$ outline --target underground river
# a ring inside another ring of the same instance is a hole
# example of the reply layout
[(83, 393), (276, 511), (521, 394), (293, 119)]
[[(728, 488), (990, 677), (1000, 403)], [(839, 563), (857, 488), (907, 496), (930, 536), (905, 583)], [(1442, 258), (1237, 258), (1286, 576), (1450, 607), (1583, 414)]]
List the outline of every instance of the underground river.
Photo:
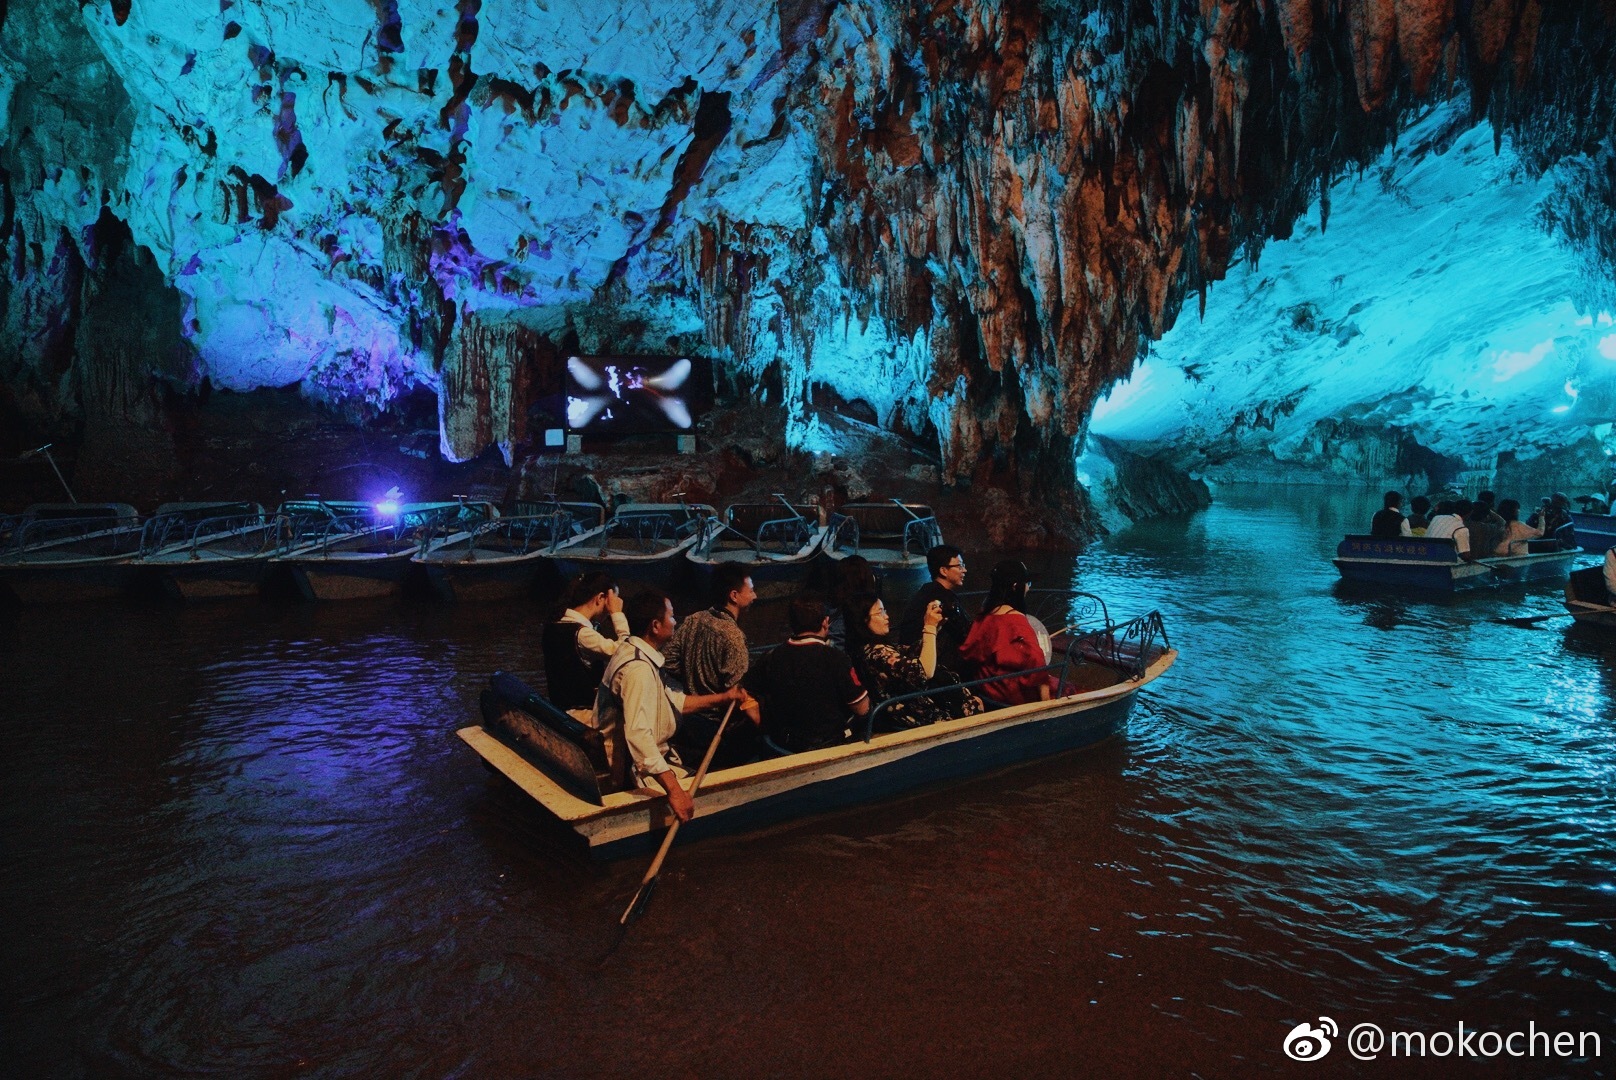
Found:
[[(556, 850), (534, 812), (455, 739), (489, 670), (539, 671), (539, 606), (118, 606), (0, 611), (0, 829), (5, 1053), (19, 1076), (623, 1076), (682, 1061), (689, 1076), (1294, 1075), (1281, 1043), (1299, 1022), (1409, 1030), (1598, 1031), (1601, 1058), (1491, 1061), (1511, 1075), (1609, 1075), (1615, 1068), (1616, 644), (1548, 623), (1526, 630), (1490, 620), (1559, 610), (1557, 585), (1426, 599), (1344, 590), (1328, 560), (1342, 532), (1364, 530), (1379, 493), (1225, 488), (1207, 513), (1133, 527), (1076, 558), (1038, 560), (1041, 582), (1099, 592), (1118, 617), (1160, 608), (1180, 662), (1142, 698), (1126, 737), (1098, 748), (884, 804), (676, 849), (645, 917), (624, 935), (616, 924), (644, 862), (586, 865)], [(1486, 1062), (1384, 1060), (1385, 1075), (1470, 1073)], [(764, 641), (780, 616), (758, 607), (742, 623)], [(967, 552), (975, 587), (985, 587), (991, 553)], [(1338, 1041), (1332, 1075), (1354, 1065)]]

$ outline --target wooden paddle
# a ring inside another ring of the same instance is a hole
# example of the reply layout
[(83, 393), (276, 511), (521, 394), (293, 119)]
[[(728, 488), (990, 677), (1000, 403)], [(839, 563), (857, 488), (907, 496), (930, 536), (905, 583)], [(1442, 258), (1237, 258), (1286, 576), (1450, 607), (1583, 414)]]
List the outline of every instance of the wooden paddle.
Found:
[(1616, 613), (1616, 606), (1601, 606), (1588, 604), (1584, 606), (1577, 612), (1564, 612), (1526, 617), (1514, 617), (1502, 618), (1494, 620), (1502, 624), (1523, 628), (1530, 627), (1538, 623), (1557, 618), (1572, 618), (1577, 614), (1584, 612), (1609, 612)]
[[(626, 926), (639, 917), (648, 903), (664, 861), (683, 821), (675, 817), (668, 830), (656, 855), (645, 874), (638, 890), (620, 919), (620, 925)], [(700, 788), (716, 750), (737, 704), (732, 701), (727, 709), (698, 769), (689, 793), (693, 801)]]

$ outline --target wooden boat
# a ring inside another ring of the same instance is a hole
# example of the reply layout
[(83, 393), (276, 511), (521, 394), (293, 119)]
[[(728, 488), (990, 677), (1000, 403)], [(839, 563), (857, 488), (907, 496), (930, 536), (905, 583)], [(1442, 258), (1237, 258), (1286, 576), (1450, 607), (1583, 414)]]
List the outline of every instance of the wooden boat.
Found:
[(1528, 541), (1528, 554), (1482, 558), (1472, 561), (1461, 560), (1453, 539), (1421, 537), (1381, 538), (1364, 535), (1349, 535), (1340, 542), (1334, 563), (1344, 580), (1381, 585), (1407, 586), (1447, 591), (1564, 578), (1578, 552), (1562, 549), (1552, 540)]
[(586, 544), (599, 537), (606, 525), (604, 508), (598, 503), (555, 502), (532, 505), (518, 504), (516, 514), (488, 521), (463, 534), (428, 546), (411, 560), (424, 572), (432, 594), (443, 600), (482, 601), (506, 599), (527, 595), (548, 579), (552, 586), (559, 575), (554, 565), (555, 549), (565, 541)]
[(835, 562), (856, 554), (869, 560), (876, 572), (889, 581), (924, 580), (927, 576), (926, 553), (932, 547), (945, 542), (933, 509), (925, 504), (905, 503), (895, 499), (885, 503), (848, 503), (831, 515), (824, 548), (825, 555)]
[(203, 502), (166, 504), (144, 525), (140, 554), (130, 562), (135, 588), (169, 598), (190, 600), (230, 598), (256, 595), (269, 575), (272, 557), (280, 551), (286, 535), (285, 518), (268, 514), (256, 503)]
[(690, 566), (684, 556), (701, 536), (703, 521), (717, 513), (712, 506), (681, 501), (670, 503), (625, 503), (613, 510), (604, 528), (561, 541), (550, 554), (563, 578), (594, 570), (606, 571), (619, 581), (634, 581), (668, 587), (680, 569)]
[(696, 543), (688, 550), (687, 557), (705, 577), (719, 564), (738, 563), (747, 567), (759, 597), (769, 598), (791, 595), (802, 588), (810, 566), (822, 556), (823, 543), (829, 529), (820, 522), (818, 506), (788, 503), (782, 494), (776, 503), (745, 503), (728, 506), (721, 517), (706, 518)]
[(290, 573), (297, 593), (305, 599), (325, 601), (376, 599), (400, 593), (414, 557), (428, 545), (453, 543), (498, 512), (490, 503), (461, 501), (402, 504), (386, 512), (370, 507), (362, 513), (333, 516), (312, 526), (303, 537), (271, 561)]
[(13, 596), (26, 603), (45, 603), (102, 600), (121, 595), (129, 584), (129, 561), (139, 552), (143, 526), (134, 507), (123, 503), (74, 503), (66, 504), (34, 504), (11, 526), (8, 545), (0, 553), (0, 581)]
[[(842, 806), (885, 798), (919, 786), (966, 777), (1021, 762), (1094, 745), (1122, 731), (1141, 689), (1165, 673), (1177, 659), (1155, 612), (1127, 624), (1060, 641), (1060, 662), (1047, 669), (1061, 672), (1061, 693), (1055, 698), (899, 732), (871, 735), (877, 716), (873, 710), (861, 741), (710, 772), (695, 799), (696, 815), (680, 833), (686, 838), (738, 831)], [(483, 696), (483, 722), (457, 732), (488, 766), (533, 798), (564, 834), (593, 855), (608, 857), (645, 849), (671, 821), (665, 798), (638, 791), (606, 791), (602, 784), (605, 762), (598, 735), (524, 687), (514, 691), (498, 678)], [(881, 703), (882, 709), (907, 697)]]
[(1578, 625), (1597, 627), (1603, 630), (1616, 632), (1616, 607), (1607, 591), (1602, 564), (1575, 571), (1568, 575), (1565, 591), (1564, 606)]
[(1616, 545), (1616, 515), (1602, 515), (1573, 511), (1570, 515), (1577, 542), (1582, 549), (1601, 555), (1610, 548)]

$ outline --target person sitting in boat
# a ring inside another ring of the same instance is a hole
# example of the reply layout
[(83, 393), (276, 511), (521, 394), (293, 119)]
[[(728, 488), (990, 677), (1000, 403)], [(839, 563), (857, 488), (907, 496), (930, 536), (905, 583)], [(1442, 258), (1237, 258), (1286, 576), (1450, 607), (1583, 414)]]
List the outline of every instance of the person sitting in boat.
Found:
[(971, 620), (964, 610), (956, 594), (962, 589), (966, 578), (966, 567), (962, 552), (958, 547), (945, 544), (929, 548), (926, 558), (931, 580), (921, 587), (907, 605), (898, 626), (897, 640), (904, 646), (919, 644), (927, 608), (934, 601), (939, 603), (944, 616), (938, 632), (938, 662), (951, 670), (959, 670), (961, 666), (960, 649), (971, 630)]
[[(758, 599), (749, 570), (741, 563), (719, 563), (712, 572), (711, 608), (691, 615), (680, 624), (664, 651), (667, 671), (691, 694), (719, 694), (741, 684), (749, 666), (748, 642), (737, 620)], [(748, 714), (755, 723), (730, 725), (714, 757), (712, 768), (726, 768), (756, 760), (761, 750), (754, 706)], [(704, 756), (722, 720), (722, 708), (691, 713), (681, 722), (675, 743), (684, 759), (698, 761)]]
[(830, 640), (835, 647), (847, 649), (848, 606), (853, 597), (866, 593), (881, 594), (881, 583), (872, 563), (862, 555), (852, 555), (832, 564), (829, 602), (832, 610)]
[(1389, 491), (1383, 495), (1383, 508), (1372, 515), (1371, 528), (1371, 536), (1377, 538), (1388, 538), (1407, 537), (1412, 535), (1411, 526), (1401, 510), (1402, 496), (1399, 492)]
[[(920, 641), (910, 646), (896, 646), (891, 639), (889, 618), (882, 600), (870, 592), (853, 597), (848, 609), (855, 614), (849, 625), (849, 638), (855, 670), (876, 701), (924, 691), (930, 687), (949, 687), (961, 680), (937, 662), (937, 637), (943, 621), (941, 602), (934, 600), (926, 607)], [(963, 687), (887, 706), (879, 712), (876, 731), (894, 731), (917, 727), (944, 720), (978, 714), (985, 710), (981, 699)]]
[(1032, 621), (1022, 610), (1032, 575), (1021, 560), (1007, 559), (996, 564), (992, 571), (990, 590), (961, 650), (961, 658), (975, 664), (979, 678), (1007, 676), (982, 686), (982, 695), (999, 705), (1013, 705), (1050, 698), (1058, 685), (1055, 673), (1040, 670), (1048, 665), (1048, 654)]
[(1460, 558), (1466, 561), (1474, 561), (1470, 546), (1470, 532), (1458, 510), (1458, 506), (1453, 500), (1443, 500), (1436, 506), (1436, 514), (1432, 517), (1425, 536), (1430, 539), (1438, 539), (1451, 538), (1454, 542), (1456, 550)]
[(1411, 512), (1407, 519), (1411, 536), (1424, 536), (1428, 527), (1431, 510), (1431, 502), (1428, 497), (1421, 495), (1413, 498), (1410, 502), (1410, 508)]
[(678, 625), (668, 596), (654, 589), (633, 596), (624, 607), (632, 634), (620, 645), (606, 666), (598, 692), (594, 720), (604, 736), (614, 777), (620, 786), (650, 787), (653, 778), (668, 797), (671, 811), (682, 821), (688, 821), (694, 814), (693, 802), (680, 781), (690, 774), (670, 744), (677, 730), (678, 716), (746, 699), (739, 686), (714, 695), (687, 694), (667, 686), (663, 679), (664, 658), (660, 649), (670, 641)]
[(1603, 562), (1603, 576), (1607, 594), (1607, 604), (1616, 605), (1616, 545), (1606, 551)]
[(1557, 540), (1563, 548), (1576, 548), (1574, 529), (1570, 517), (1570, 501), (1566, 495), (1560, 492), (1556, 492), (1543, 500), (1538, 510), (1527, 520), (1527, 524), (1540, 528), (1543, 536)]
[(1499, 556), (1524, 555), (1528, 553), (1530, 541), (1542, 536), (1541, 530), (1530, 526), (1518, 520), (1520, 507), (1518, 500), (1506, 499), (1498, 504), (1498, 513), (1505, 523), (1504, 531), (1501, 539), (1494, 549), (1494, 554)]
[(851, 721), (866, 716), (871, 708), (868, 693), (860, 683), (846, 654), (829, 643), (829, 610), (823, 599), (808, 592), (791, 600), (787, 618), (792, 636), (758, 660), (748, 673), (744, 688), (760, 701), (766, 745), (776, 753), (796, 753), (839, 744), (851, 736)]
[[(1470, 531), (1469, 544), (1478, 557), (1489, 557), (1503, 540), (1507, 531), (1507, 522), (1495, 512), (1489, 499), (1478, 498), (1466, 516), (1466, 526)], [(1484, 496), (1491, 496), (1492, 492), (1482, 492)]]
[(1574, 501), (1580, 504), (1580, 512), (1596, 515), (1610, 515), (1610, 504), (1602, 494), (1588, 494), (1582, 496), (1578, 496)]
[[(623, 604), (615, 581), (606, 573), (595, 571), (581, 575), (569, 585), (564, 613), (544, 626), (542, 641), (549, 700), (585, 723), (595, 704), (596, 693), (604, 668), (621, 643), (629, 637), (629, 625), (623, 613)], [(602, 634), (595, 624), (608, 617), (613, 631), (611, 638)]]

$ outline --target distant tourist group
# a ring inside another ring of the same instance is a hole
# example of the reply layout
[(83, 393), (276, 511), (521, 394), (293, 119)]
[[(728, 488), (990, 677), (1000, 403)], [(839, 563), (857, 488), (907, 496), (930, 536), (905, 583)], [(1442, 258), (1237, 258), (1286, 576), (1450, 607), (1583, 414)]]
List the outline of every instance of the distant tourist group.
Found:
[[(614, 782), (621, 788), (657, 783), (681, 821), (690, 818), (694, 804), (680, 781), (706, 756), (728, 709), (735, 712), (714, 753), (713, 766), (722, 768), (841, 744), (861, 734), (876, 710), (874, 730), (891, 732), (978, 714), (987, 709), (1048, 699), (1057, 691), (1046, 631), (1023, 610), (1032, 576), (1020, 560), (1002, 560), (992, 569), (990, 593), (973, 619), (958, 598), (967, 574), (961, 550), (940, 544), (926, 554), (930, 577), (893, 625), (870, 562), (855, 555), (839, 562), (828, 597), (807, 591), (789, 601), (787, 641), (754, 658), (738, 620), (757, 598), (748, 568), (738, 563), (721, 563), (712, 570), (711, 606), (679, 622), (668, 595), (650, 587), (624, 600), (610, 575), (592, 571), (571, 582), (562, 614), (545, 626), (542, 641), (550, 701), (602, 734)], [(959, 684), (966, 679), (993, 679), (977, 693)]]
[[(1550, 541), (1563, 551), (1578, 548), (1570, 498), (1558, 491), (1541, 499), (1538, 508), (1523, 522), (1520, 518), (1521, 503), (1511, 498), (1496, 503), (1493, 491), (1481, 491), (1474, 500), (1442, 497), (1433, 507), (1430, 497), (1418, 496), (1410, 500), (1410, 513), (1404, 515), (1402, 493), (1391, 491), (1383, 495), (1383, 507), (1371, 518), (1371, 535), (1376, 538), (1420, 537), (1452, 539), (1458, 554), (1464, 560), (1529, 554), (1531, 541)], [(1609, 515), (1616, 502), (1616, 481), (1612, 481), (1606, 494), (1582, 495), (1575, 500), (1585, 514)], [(1616, 546), (1604, 553), (1603, 574), (1609, 602), (1616, 605)]]
[[(1401, 492), (1390, 491), (1383, 496), (1383, 507), (1371, 517), (1371, 536), (1378, 538), (1420, 537), (1452, 539), (1459, 556), (1466, 560), (1528, 554), (1530, 541), (1550, 539), (1566, 550), (1577, 547), (1571, 515), (1571, 500), (1559, 491), (1542, 499), (1536, 511), (1521, 521), (1521, 504), (1515, 499), (1498, 500), (1492, 491), (1481, 491), (1474, 501), (1460, 497), (1441, 497), (1434, 505), (1428, 496), (1413, 497), (1405, 517)], [(1583, 495), (1576, 500), (1588, 514), (1609, 514), (1611, 501), (1616, 499), (1616, 481), (1607, 495)]]

